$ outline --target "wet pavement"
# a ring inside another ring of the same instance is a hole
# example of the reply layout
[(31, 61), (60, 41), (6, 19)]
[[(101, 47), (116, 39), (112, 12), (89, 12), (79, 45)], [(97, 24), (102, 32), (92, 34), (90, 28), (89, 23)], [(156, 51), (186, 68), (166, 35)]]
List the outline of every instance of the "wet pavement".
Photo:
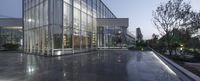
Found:
[(112, 50), (108, 51), (99, 51), (82, 54), (71, 55), (58, 57), (47, 57), (31, 55), (27, 55), (18, 53), (1, 53), (0, 51), (0, 81), (181, 81), (177, 75), (164, 63), (152, 52), (148, 51), (149, 52), (129, 51), (123, 51)]

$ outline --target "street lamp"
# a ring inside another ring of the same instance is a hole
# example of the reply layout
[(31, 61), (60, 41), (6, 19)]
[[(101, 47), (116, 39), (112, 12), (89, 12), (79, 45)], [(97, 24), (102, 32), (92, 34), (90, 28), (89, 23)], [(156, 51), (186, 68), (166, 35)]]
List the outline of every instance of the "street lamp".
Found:
[(183, 50), (183, 46), (185, 45), (181, 44), (180, 47), (181, 45), (180, 50), (182, 51)]
[(118, 34), (121, 34), (121, 31), (118, 31)]
[(117, 39), (118, 37), (117, 41), (120, 45), (121, 49), (122, 47), (122, 39), (121, 35), (122, 31), (119, 30), (117, 34)]

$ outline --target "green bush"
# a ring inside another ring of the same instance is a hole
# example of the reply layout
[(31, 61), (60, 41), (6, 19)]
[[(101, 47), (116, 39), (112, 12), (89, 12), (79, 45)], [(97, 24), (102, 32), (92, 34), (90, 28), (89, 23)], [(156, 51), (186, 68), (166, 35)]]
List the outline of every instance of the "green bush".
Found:
[(192, 51), (188, 49), (184, 49), (184, 52), (189, 53), (193, 55), (195, 59), (200, 59), (200, 53), (196, 50)]
[(196, 51), (193, 52), (194, 58), (199, 59), (200, 59), (200, 53)]
[(3, 47), (7, 50), (18, 50), (20, 46), (21, 45), (17, 44), (7, 43), (8, 44), (4, 44)]
[(132, 50), (142, 50), (142, 47), (130, 47), (127, 49)]

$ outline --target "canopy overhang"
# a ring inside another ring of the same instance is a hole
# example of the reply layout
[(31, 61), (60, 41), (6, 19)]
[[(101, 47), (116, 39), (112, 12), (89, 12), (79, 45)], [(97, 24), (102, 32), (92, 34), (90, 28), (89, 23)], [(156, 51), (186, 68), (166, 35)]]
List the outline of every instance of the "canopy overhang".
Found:
[(97, 18), (97, 26), (100, 27), (124, 27), (128, 28), (129, 24), (129, 19), (127, 18)]

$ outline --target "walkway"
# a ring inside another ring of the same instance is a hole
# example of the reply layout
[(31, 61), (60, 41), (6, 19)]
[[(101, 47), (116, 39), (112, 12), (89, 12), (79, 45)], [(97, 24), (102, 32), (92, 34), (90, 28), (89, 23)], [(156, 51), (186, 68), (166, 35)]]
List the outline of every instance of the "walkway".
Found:
[(30, 55), (26, 55), (18, 53), (0, 53), (0, 81), (181, 81), (175, 73), (166, 65), (152, 52), (136, 52), (124, 50), (117, 51), (117, 50), (111, 51), (113, 50), (108, 50), (106, 51), (101, 51), (93, 52), (86, 54), (78, 54), (69, 56), (55, 57), (45, 57)]

